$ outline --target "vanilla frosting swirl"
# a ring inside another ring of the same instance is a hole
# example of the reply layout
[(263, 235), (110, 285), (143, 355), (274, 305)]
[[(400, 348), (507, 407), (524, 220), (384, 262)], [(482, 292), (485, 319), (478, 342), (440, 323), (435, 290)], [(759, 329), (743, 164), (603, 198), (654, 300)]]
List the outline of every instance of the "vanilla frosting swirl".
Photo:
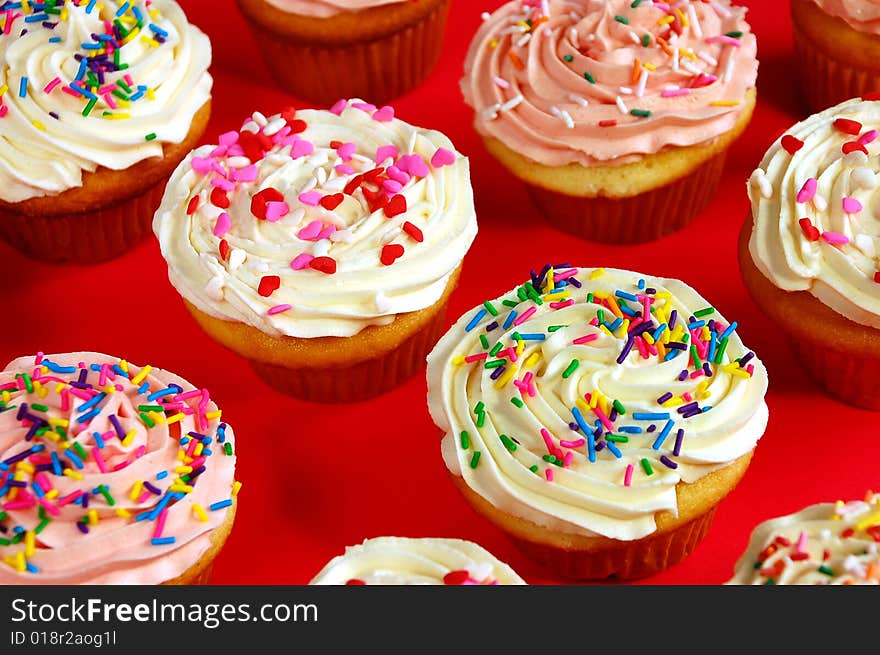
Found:
[(392, 107), (378, 108), (359, 101), (341, 101), (331, 110), (306, 110), (268, 117), (256, 113), (238, 133), (223, 134), (220, 147), (200, 147), (181, 163), (171, 178), (153, 224), (169, 269), (169, 279), (182, 296), (202, 311), (220, 319), (245, 323), (274, 336), (313, 337), (355, 335), (367, 326), (389, 324), (397, 314), (423, 309), (438, 301), (477, 233), (468, 159), (457, 153), (448, 138), (436, 131), (418, 128), (393, 117)]
[(878, 251), (880, 244), (880, 195), (877, 184), (877, 131), (880, 127), (880, 102), (852, 99), (813, 115), (793, 126), (770, 147), (749, 180), (748, 189), (754, 226), (749, 245), (751, 255), (758, 269), (779, 288), (788, 291), (807, 291), (838, 313), (858, 323), (880, 329), (880, 295), (875, 277), (880, 266)]
[(822, 10), (831, 15), (840, 18), (853, 28), (859, 31), (880, 36), (880, 0), (813, 0)]
[(687, 146), (711, 141), (735, 126), (747, 90), (754, 87), (757, 73), (756, 41), (745, 19), (745, 8), (730, 6), (729, 2), (679, 2), (672, 6), (648, 0), (633, 7), (631, 0), (516, 0), (507, 2), (486, 18), (470, 45), (461, 86), (466, 102), (476, 111), (475, 126), (480, 134), (500, 140), (514, 151), (541, 164), (556, 166), (570, 163), (615, 165), (629, 162), (671, 146)]
[(375, 7), (404, 2), (409, 0), (265, 0), (271, 5), (285, 12), (308, 16), (319, 17), (323, 18), (333, 16), (340, 13), (358, 11)]
[[(45, 16), (50, 29), (41, 22), (24, 22), (41, 11), (31, 3), (24, 16), (18, 7), (0, 15), (15, 17), (7, 33), (0, 29), (0, 88), (7, 88), (0, 101), (0, 198), (8, 203), (58, 193), (81, 185), (83, 171), (94, 172), (99, 166), (120, 171), (142, 160), (163, 155), (163, 143), (181, 143), (189, 131), (193, 117), (211, 96), (212, 79), (207, 70), (211, 60), (211, 45), (206, 35), (188, 22), (180, 6), (171, 0), (120, 2), (104, 0), (97, 6), (84, 0), (66, 1), (60, 15)], [(105, 28), (114, 22), (129, 33), (124, 39)], [(13, 3), (0, 1), (0, 9)]]
[(438, 343), (427, 359), (428, 400), (431, 417), (444, 433), (441, 450), (448, 469), (497, 509), (559, 532), (633, 540), (655, 531), (655, 513), (666, 509), (677, 515), (676, 484), (695, 481), (751, 451), (765, 430), (768, 412), (764, 399), (768, 380), (764, 366), (742, 343), (735, 328), (690, 287), (678, 280), (649, 277), (625, 270), (560, 268), (548, 273), (546, 268), (528, 283), (464, 314)]
[(734, 576), (725, 584), (732, 585), (780, 584), (785, 585), (880, 585), (880, 556), (877, 551), (880, 540), (880, 494), (869, 494), (863, 500), (841, 501), (811, 505), (798, 512), (764, 521), (753, 530), (747, 549), (736, 563)]
[[(235, 462), (233, 429), (220, 420), (218, 408), (205, 389), (198, 389), (180, 377), (162, 369), (137, 366), (101, 353), (81, 352), (17, 358), (0, 373), (0, 517), (0, 584), (158, 584), (175, 578), (194, 565), (211, 546), (210, 533), (227, 519), (227, 509), (211, 505), (229, 500), (234, 481)], [(205, 513), (200, 521), (197, 507)]]
[(475, 543), (459, 539), (431, 538), (378, 537), (369, 539), (358, 545), (346, 547), (344, 554), (335, 557), (321, 570), (309, 584), (314, 585), (338, 585), (347, 584), (392, 585), (490, 584), (519, 585), (527, 584), (509, 566)]

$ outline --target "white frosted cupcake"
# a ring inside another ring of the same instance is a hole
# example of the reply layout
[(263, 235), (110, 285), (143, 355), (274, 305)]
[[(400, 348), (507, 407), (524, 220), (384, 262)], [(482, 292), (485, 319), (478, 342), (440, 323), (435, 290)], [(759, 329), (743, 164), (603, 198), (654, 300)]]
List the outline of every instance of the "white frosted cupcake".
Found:
[(347, 547), (344, 553), (331, 560), (309, 584), (318, 585), (521, 585), (526, 584), (507, 564), (503, 563), (477, 544), (459, 539), (379, 537), (365, 540), (362, 544)]

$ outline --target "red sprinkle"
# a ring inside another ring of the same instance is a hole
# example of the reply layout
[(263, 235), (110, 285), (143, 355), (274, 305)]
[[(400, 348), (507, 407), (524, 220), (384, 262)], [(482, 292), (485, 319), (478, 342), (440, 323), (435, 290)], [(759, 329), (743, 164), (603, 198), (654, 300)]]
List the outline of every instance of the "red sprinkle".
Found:
[(272, 187), (267, 187), (256, 194), (252, 197), (251, 206), (251, 211), (253, 215), (260, 219), (266, 219), (267, 207), (268, 202), (280, 202), (284, 200), (283, 193)]
[(805, 552), (796, 552), (789, 555), (790, 559), (794, 561), (800, 561), (805, 560), (809, 558), (809, 553)]
[(225, 239), (221, 239), (219, 243), (219, 250), (222, 261), (227, 261), (230, 250), (230, 247), (228, 243)]
[(360, 174), (353, 177), (343, 189), (343, 193), (347, 195), (352, 195), (357, 188), (362, 184), (363, 180), (363, 175)]
[(351, 586), (355, 586), (366, 585), (365, 581), (360, 579), (352, 578), (352, 579), (347, 580), (346, 585)]
[(342, 146), (343, 144), (344, 143), (338, 140), (332, 140), (330, 143), (330, 148), (334, 149), (335, 150)]
[(791, 545), (791, 543), (788, 539), (781, 535), (778, 535), (774, 541), (777, 544), (784, 547), (787, 547)]
[(848, 538), (852, 536), (855, 532), (854, 528), (848, 528), (841, 532), (841, 538)]
[(198, 195), (191, 197), (186, 210), (187, 215), (192, 215), (197, 209), (199, 205), (200, 199)]
[(424, 238), (422, 231), (416, 226), (412, 222), (406, 221), (402, 227), (403, 231), (416, 241), (419, 242), (423, 242)]
[(782, 147), (790, 154), (793, 154), (803, 147), (804, 142), (797, 138), (791, 135), (786, 134), (782, 137), (781, 142)]
[(298, 134), (304, 132), (307, 128), (307, 124), (304, 120), (297, 119), (296, 120), (288, 121), (288, 125), (291, 129), (290, 134)]
[(874, 275), (874, 279), (873, 277), (875, 283), (880, 283), (880, 271), (876, 271)]
[(612, 119), (610, 120), (605, 120), (599, 121), (598, 126), (601, 127), (612, 127), (617, 125), (617, 120)]
[(321, 256), (313, 259), (309, 262), (309, 266), (313, 269), (326, 274), (333, 274), (336, 272), (337, 264), (333, 258), (326, 256)]
[(374, 191), (365, 186), (364, 185), (361, 189), (368, 204), (371, 213), (383, 208), (388, 204), (388, 195), (379, 191)]
[(850, 141), (843, 144), (842, 149), (843, 154), (848, 154), (854, 151), (862, 151), (866, 155), (868, 155), (868, 151), (865, 146), (857, 141)]
[(261, 146), (261, 142), (253, 132), (244, 131), (240, 133), (237, 143), (242, 149), (244, 156), (253, 162), (258, 161), (263, 158), (264, 150)]
[(296, 112), (296, 108), (292, 106), (288, 106), (281, 110), (280, 115), (285, 121), (289, 122), (295, 118)]
[(335, 193), (337, 194), (327, 195), (321, 198), (320, 203), (321, 206), (329, 211), (333, 211), (335, 209), (341, 204), (344, 199), (344, 195), (341, 193)]
[(230, 206), (230, 202), (224, 190), (218, 187), (215, 187), (210, 194), (210, 199), (212, 204), (220, 208), (225, 209)]
[(407, 205), (405, 197), (401, 194), (397, 194), (390, 199), (384, 209), (387, 217), (390, 218), (403, 213), (407, 211)]
[(862, 124), (854, 120), (843, 118), (838, 118), (833, 123), (834, 127), (843, 132), (852, 135), (857, 135), (861, 132)]
[(764, 577), (773, 577), (777, 576), (781, 573), (785, 566), (785, 561), (781, 559), (776, 561), (773, 565), (769, 567), (765, 567), (760, 570), (760, 575)]
[(267, 276), (263, 276), (260, 281), (258, 289), (259, 296), (267, 297), (280, 287), (280, 277), (276, 275), (271, 275)]
[(383, 247), (381, 254), (380, 260), (385, 266), (393, 264), (395, 260), (404, 254), (404, 247), (399, 244), (388, 244)]
[(831, 554), (830, 550), (826, 549), (824, 551), (823, 549), (823, 554), (822, 558), (824, 562), (831, 558)]
[(810, 219), (805, 217), (799, 220), (799, 224), (805, 236), (811, 241), (818, 241), (820, 237), (820, 232), (816, 227), (812, 225)]
[(470, 579), (469, 571), (463, 570), (458, 570), (456, 571), (452, 571), (444, 575), (443, 581), (445, 585), (453, 585), (458, 586), (462, 585)]

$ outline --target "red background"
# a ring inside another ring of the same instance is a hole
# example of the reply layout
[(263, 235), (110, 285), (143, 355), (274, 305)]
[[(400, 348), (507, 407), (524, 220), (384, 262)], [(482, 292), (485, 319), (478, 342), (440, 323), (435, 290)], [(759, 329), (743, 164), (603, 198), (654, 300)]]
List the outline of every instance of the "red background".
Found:
[[(450, 482), (441, 458), (437, 431), (427, 413), (424, 372), (373, 401), (337, 406), (310, 404), (281, 395), (260, 380), (245, 362), (204, 336), (169, 283), (156, 240), (151, 239), (117, 260), (92, 267), (60, 266), (31, 261), (0, 242), (0, 294), (3, 320), (0, 363), (28, 353), (94, 350), (173, 370), (196, 385), (208, 387), (237, 434), (238, 478), (243, 484), (235, 528), (214, 566), (214, 584), (304, 584), (346, 546), (374, 536), (447, 536), (474, 540), (510, 564), (530, 583), (559, 583), (518, 552), (501, 532), (472, 512)], [(740, 278), (736, 255), (736, 236), (749, 208), (745, 182), (771, 142), (787, 127), (808, 114), (797, 90), (788, 2), (743, 1), (759, 44), (758, 105), (750, 126), (730, 151), (722, 186), (711, 204), (689, 227), (658, 242), (636, 246), (607, 246), (580, 240), (544, 225), (521, 185), (487, 155), (471, 127), (471, 114), (457, 87), (468, 43), (485, 11), (500, 6), (500, 0), (453, 0), (442, 61), (426, 83), (394, 103), (398, 118), (444, 132), (470, 160), (480, 229), (449, 307), (448, 324), (469, 308), (524, 281), (530, 268), (561, 259), (582, 266), (611, 266), (682, 279), (695, 287), (730, 320), (739, 320), (741, 337), (764, 361), (770, 373), (770, 423), (744, 480), (720, 506), (708, 537), (688, 559), (641, 583), (668, 584), (718, 584), (728, 580), (756, 522), (817, 502), (861, 497), (868, 488), (878, 488), (876, 414), (852, 408), (823, 396), (794, 358), (785, 341), (748, 297)], [(213, 42), (214, 112), (204, 142), (213, 144), (218, 133), (237, 128), (254, 109), (271, 114), (290, 104), (306, 106), (278, 90), (266, 71), (253, 38), (232, 0), (182, 0), (189, 17)]]

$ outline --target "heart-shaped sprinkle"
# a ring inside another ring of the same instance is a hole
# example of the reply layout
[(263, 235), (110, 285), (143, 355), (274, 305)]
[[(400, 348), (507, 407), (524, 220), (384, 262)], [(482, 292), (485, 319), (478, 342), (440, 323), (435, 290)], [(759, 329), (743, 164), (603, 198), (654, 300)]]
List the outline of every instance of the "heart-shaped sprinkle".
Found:
[(817, 241), (820, 237), (820, 232), (816, 227), (812, 225), (810, 219), (805, 217), (799, 220), (799, 224), (806, 238), (811, 241)]
[(386, 244), (381, 251), (380, 261), (387, 266), (393, 264), (395, 260), (402, 256), (404, 253), (404, 247), (399, 244)]
[(873, 279), (875, 283), (880, 283), (880, 271), (876, 271), (878, 272), (875, 272), (874, 277)]
[(323, 226), (322, 221), (314, 220), (297, 232), (297, 237), (302, 240), (312, 240), (317, 238)]
[(790, 154), (793, 154), (803, 147), (804, 143), (803, 141), (791, 135), (786, 134), (782, 137), (781, 142), (782, 147)]
[(873, 142), (877, 138), (880, 133), (878, 130), (873, 129), (866, 132), (859, 137), (858, 142), (863, 145), (867, 145)]
[(258, 294), (263, 297), (267, 297), (280, 287), (280, 277), (276, 275), (271, 275), (267, 276), (263, 276), (260, 281), (258, 288)]
[(407, 206), (406, 199), (402, 194), (397, 194), (390, 199), (384, 208), (385, 213), (388, 218), (391, 218), (407, 211)]
[(396, 164), (399, 169), (416, 177), (426, 177), (430, 172), (427, 164), (421, 156), (417, 154), (405, 155), (399, 158)]
[(266, 216), (266, 220), (272, 222), (276, 222), (285, 216), (289, 213), (289, 207), (287, 203), (283, 201), (271, 201), (267, 203)]
[(409, 174), (401, 170), (396, 166), (390, 166), (387, 170), (387, 175), (392, 179), (398, 182), (403, 185), (407, 184), (411, 178)]
[(314, 256), (308, 253), (301, 253), (294, 258), (290, 263), (290, 267), (294, 270), (301, 270), (305, 268), (309, 267), (310, 262), (314, 259)]
[(252, 163), (262, 159), (265, 151), (256, 135), (251, 132), (245, 131), (240, 133), (238, 144), (242, 149), (244, 156), (248, 158)]
[(393, 195), (397, 193), (402, 190), (403, 186), (400, 182), (392, 179), (387, 179), (382, 184), (382, 188), (385, 192)]
[(284, 120), (288, 122), (295, 119), (296, 113), (296, 108), (292, 106), (288, 106), (284, 108), (278, 113)]
[(354, 578), (347, 580), (345, 584), (349, 586), (355, 586), (366, 585), (366, 582), (363, 580), (355, 578)]
[(356, 143), (349, 142), (345, 143), (336, 149), (338, 155), (342, 158), (345, 163), (351, 160), (353, 154), (356, 152), (357, 148)]
[(307, 192), (302, 193), (298, 196), (298, 200), (303, 204), (309, 206), (318, 206), (319, 203), (322, 197), (319, 191), (312, 190)]
[(856, 136), (861, 132), (862, 124), (854, 120), (843, 118), (837, 118), (833, 124), (835, 128), (847, 134)]
[(393, 159), (397, 157), (399, 153), (399, 149), (395, 146), (390, 144), (381, 146), (377, 149), (375, 159), (376, 163), (380, 164), (390, 157)]
[(218, 217), (215, 224), (213, 232), (216, 237), (223, 237), (228, 232), (231, 227), (231, 220), (229, 214), (223, 211)]
[(850, 214), (855, 214), (861, 212), (863, 208), (862, 204), (856, 199), (851, 197), (844, 197), (842, 200), (842, 207), (844, 212)]
[(192, 169), (197, 173), (201, 175), (206, 175), (213, 170), (213, 160), (209, 158), (193, 157), (190, 162)]
[(223, 177), (215, 177), (210, 181), (210, 185), (215, 188), (218, 188), (224, 191), (230, 191), (235, 188), (235, 184), (231, 181)]
[(237, 143), (239, 139), (239, 133), (235, 131), (229, 131), (220, 135), (218, 139), (218, 144), (224, 146), (230, 146)]
[(362, 185), (361, 190), (367, 202), (371, 213), (383, 208), (388, 204), (388, 196), (382, 192), (370, 190), (368, 187)]
[(444, 585), (457, 586), (464, 585), (470, 578), (469, 572), (465, 570), (458, 570), (447, 573), (443, 578)]
[(446, 165), (452, 165), (455, 161), (455, 154), (449, 150), (441, 147), (434, 154), (431, 159), (431, 165), (435, 168), (439, 168)]
[(381, 122), (390, 122), (394, 117), (394, 109), (390, 106), (386, 105), (374, 112), (372, 117), (374, 121)]
[(347, 195), (352, 195), (355, 191), (361, 184), (363, 180), (363, 175), (356, 175), (347, 183), (342, 192)]
[(237, 182), (252, 182), (257, 179), (258, 171), (256, 165), (251, 164), (242, 168), (232, 171), (231, 176), (232, 179)]
[(191, 198), (188, 204), (186, 212), (187, 215), (193, 215), (198, 208), (200, 200), (200, 197), (197, 195)]
[(845, 155), (855, 151), (861, 151), (867, 156), (868, 152), (865, 146), (857, 141), (850, 141), (843, 144), (842, 149), (843, 154)]
[(317, 240), (327, 239), (337, 231), (337, 229), (335, 225), (330, 224), (325, 226), (323, 230), (316, 236)]
[(340, 99), (330, 108), (330, 112), (336, 115), (340, 115), (344, 111), (347, 106), (348, 102), (346, 99)]
[(265, 219), (267, 212), (267, 206), (269, 202), (280, 202), (284, 200), (283, 193), (272, 187), (268, 187), (253, 195), (251, 203), (251, 213), (259, 219)]
[(808, 178), (805, 182), (795, 198), (798, 203), (806, 203), (813, 199), (816, 193), (817, 187), (817, 180), (814, 178)]
[(822, 238), (827, 242), (832, 245), (845, 245), (849, 243), (849, 239), (844, 235), (840, 233), (827, 231), (822, 233)]
[(218, 187), (215, 187), (210, 194), (210, 200), (212, 204), (222, 209), (226, 209), (230, 206), (230, 202), (224, 190)]
[(349, 165), (345, 164), (335, 165), (334, 170), (340, 175), (345, 176), (354, 174), (355, 169)]
[(405, 221), (402, 227), (403, 231), (416, 241), (419, 242), (424, 242), (424, 237), (422, 231), (416, 226), (412, 223), (408, 221)]
[(291, 151), (290, 155), (292, 159), (295, 159), (313, 154), (314, 150), (314, 145), (309, 141), (297, 138), (291, 146)]
[(230, 247), (228, 243), (225, 239), (221, 239), (219, 243), (219, 251), (221, 260), (226, 261), (229, 255)]
[(303, 132), (307, 129), (307, 124), (304, 120), (297, 119), (296, 120), (288, 121), (288, 126), (291, 130), (287, 134), (299, 134)]
[(337, 194), (327, 195), (321, 198), (320, 205), (325, 209), (329, 211), (333, 211), (342, 203), (344, 199), (344, 195), (341, 193), (335, 193)]
[(312, 259), (309, 263), (310, 268), (326, 274), (333, 274), (336, 272), (337, 264), (335, 260), (328, 256), (322, 256)]

